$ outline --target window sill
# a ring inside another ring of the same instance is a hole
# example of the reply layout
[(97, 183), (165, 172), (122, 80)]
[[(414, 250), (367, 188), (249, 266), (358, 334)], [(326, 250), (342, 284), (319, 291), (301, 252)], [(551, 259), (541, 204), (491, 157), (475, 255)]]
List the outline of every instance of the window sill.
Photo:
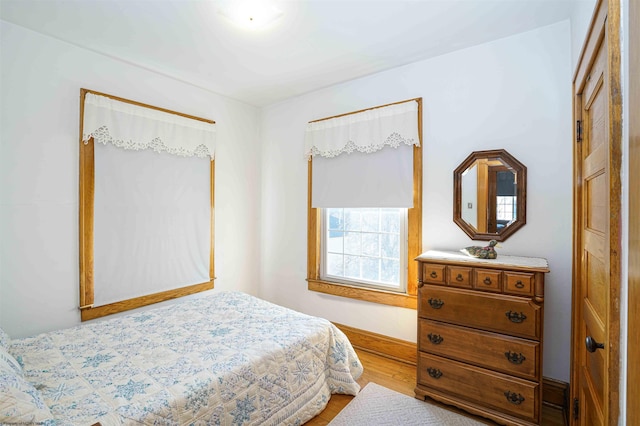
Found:
[(308, 290), (360, 300), (374, 303), (383, 304), (417, 310), (417, 297), (412, 295), (402, 294), (381, 290), (364, 288), (334, 283), (326, 281), (312, 279), (308, 279)]

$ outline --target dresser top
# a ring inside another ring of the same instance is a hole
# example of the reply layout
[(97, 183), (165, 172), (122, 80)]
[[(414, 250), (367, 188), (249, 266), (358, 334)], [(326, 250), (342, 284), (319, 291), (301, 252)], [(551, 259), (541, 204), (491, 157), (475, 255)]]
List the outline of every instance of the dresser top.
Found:
[(548, 261), (543, 258), (504, 255), (499, 253), (496, 259), (486, 259), (476, 258), (466, 255), (461, 252), (448, 250), (430, 250), (420, 255), (415, 259), (418, 261), (442, 261), (465, 264), (466, 263), (483, 266), (489, 266), (536, 270), (540, 272), (549, 272)]

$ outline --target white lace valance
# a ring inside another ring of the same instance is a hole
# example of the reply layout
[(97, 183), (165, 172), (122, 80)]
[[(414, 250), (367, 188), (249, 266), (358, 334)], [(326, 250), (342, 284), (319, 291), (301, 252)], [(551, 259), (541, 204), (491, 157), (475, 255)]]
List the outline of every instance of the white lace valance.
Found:
[(309, 159), (313, 156), (319, 156), (328, 158), (335, 157), (343, 153), (359, 152), (366, 153), (372, 153), (380, 150), (387, 146), (396, 148), (401, 145), (420, 145), (418, 131), (418, 103), (414, 100), (372, 109), (361, 112), (308, 123), (305, 134), (305, 154)]
[(188, 157), (210, 157), (213, 161), (215, 152), (215, 124), (130, 103), (122, 102), (111, 98), (86, 92), (84, 105), (83, 124), (83, 141), (87, 142), (92, 136), (97, 143), (105, 144), (109, 143), (120, 148), (131, 150), (151, 149), (157, 152), (165, 152), (171, 154)]
[(413, 162), (415, 146), (420, 147), (419, 126), (419, 117), (420, 111), (418, 99), (309, 123), (306, 131), (305, 144), (305, 153), (310, 160), (313, 156), (312, 178), (312, 208), (347, 207), (362, 208), (375, 207), (388, 207), (409, 208), (413, 207)]

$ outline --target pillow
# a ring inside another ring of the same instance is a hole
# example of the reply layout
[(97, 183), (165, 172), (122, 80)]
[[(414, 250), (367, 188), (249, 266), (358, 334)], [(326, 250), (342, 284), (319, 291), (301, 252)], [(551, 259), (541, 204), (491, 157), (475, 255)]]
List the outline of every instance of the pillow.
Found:
[(6, 372), (0, 371), (0, 393), (2, 397), (0, 400), (0, 424), (36, 424), (53, 423), (54, 419), (49, 409), (45, 403), (41, 395), (32, 384), (25, 380), (22, 376)]
[(3, 372), (15, 374), (21, 377), (23, 376), (23, 372), (22, 368), (20, 364), (12, 355), (7, 352), (5, 348), (0, 347), (0, 373)]
[(9, 347), (10, 341), (11, 340), (8, 334), (1, 328), (0, 329), (0, 348), (4, 348), (6, 349)]

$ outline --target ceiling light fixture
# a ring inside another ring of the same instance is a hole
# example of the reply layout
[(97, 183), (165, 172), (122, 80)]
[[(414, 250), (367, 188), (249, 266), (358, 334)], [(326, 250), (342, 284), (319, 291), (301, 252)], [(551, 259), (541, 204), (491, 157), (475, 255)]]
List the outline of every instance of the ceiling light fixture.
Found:
[(264, 28), (275, 21), (282, 16), (282, 11), (278, 9), (273, 1), (269, 0), (227, 0), (220, 3), (219, 13), (224, 16), (235, 24), (245, 29), (259, 29)]

